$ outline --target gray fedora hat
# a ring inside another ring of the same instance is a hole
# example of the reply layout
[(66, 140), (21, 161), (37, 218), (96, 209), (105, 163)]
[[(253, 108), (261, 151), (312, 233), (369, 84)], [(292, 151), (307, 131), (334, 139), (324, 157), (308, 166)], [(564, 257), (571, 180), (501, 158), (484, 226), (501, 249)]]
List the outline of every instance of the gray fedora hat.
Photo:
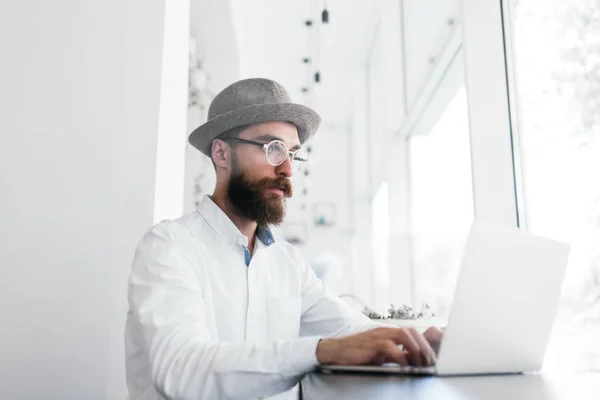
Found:
[(303, 105), (292, 103), (286, 90), (282, 85), (272, 80), (259, 78), (239, 80), (223, 90), (212, 100), (209, 109), (207, 122), (195, 129), (189, 136), (189, 143), (206, 155), (211, 158), (211, 143), (217, 136), (234, 128), (246, 125), (270, 121), (283, 121), (290, 122), (296, 126), (300, 142), (304, 143), (316, 133), (320, 123), (320, 116), (313, 110)]

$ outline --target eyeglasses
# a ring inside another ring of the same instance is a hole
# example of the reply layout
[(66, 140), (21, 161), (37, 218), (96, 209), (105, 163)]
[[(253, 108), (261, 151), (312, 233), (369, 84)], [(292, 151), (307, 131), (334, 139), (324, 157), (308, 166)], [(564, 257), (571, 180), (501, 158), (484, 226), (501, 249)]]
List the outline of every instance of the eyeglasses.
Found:
[(274, 140), (267, 144), (243, 139), (235, 137), (223, 138), (223, 140), (233, 140), (239, 143), (248, 144), (260, 147), (265, 151), (266, 158), (268, 163), (273, 166), (280, 166), (286, 159), (289, 156), (295, 169), (299, 171), (303, 169), (308, 161), (308, 155), (307, 151), (301, 148), (295, 151), (290, 151), (284, 142), (279, 140)]

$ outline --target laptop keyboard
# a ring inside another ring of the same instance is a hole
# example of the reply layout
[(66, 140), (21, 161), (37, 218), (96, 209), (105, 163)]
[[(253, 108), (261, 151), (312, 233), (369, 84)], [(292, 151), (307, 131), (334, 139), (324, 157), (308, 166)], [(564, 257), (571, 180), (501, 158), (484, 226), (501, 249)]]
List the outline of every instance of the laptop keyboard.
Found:
[(429, 375), (433, 375), (436, 371), (435, 367), (426, 367), (404, 366), (397, 364), (390, 363), (379, 366), (371, 366), (367, 365), (355, 366), (329, 365), (320, 366), (320, 370), (324, 372), (367, 372), (391, 374)]
[(390, 363), (388, 364), (383, 364), (382, 367), (386, 368), (390, 368), (390, 372), (420, 374), (435, 374), (435, 367), (419, 367), (407, 365), (403, 366), (398, 364)]

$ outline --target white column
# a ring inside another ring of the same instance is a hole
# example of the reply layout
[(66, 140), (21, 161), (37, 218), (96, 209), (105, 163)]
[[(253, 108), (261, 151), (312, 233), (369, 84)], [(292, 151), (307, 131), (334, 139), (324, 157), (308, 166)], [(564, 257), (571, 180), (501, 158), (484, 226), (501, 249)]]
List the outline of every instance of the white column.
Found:
[(352, 178), (350, 191), (351, 201), (353, 257), (353, 267), (352, 292), (364, 302), (373, 306), (371, 240), (371, 219), (369, 166), (370, 161), (368, 141), (370, 137), (365, 133), (369, 130), (367, 116), (367, 93), (366, 70), (356, 71), (356, 78), (353, 82), (355, 89), (354, 108), (351, 134), (350, 159), (349, 172)]
[(409, 153), (406, 138), (397, 136), (390, 140), (389, 148), (393, 150), (387, 160), (388, 186), (390, 213), (389, 263), (390, 269), (390, 302), (397, 306), (404, 303), (413, 304), (413, 267), (411, 257), (411, 230), (409, 218), (410, 206), (409, 177)]
[(182, 215), (184, 202), (184, 187), (186, 147), (188, 130), (187, 124), (189, 31), (190, 9), (190, 0), (164, 2), (165, 11), (164, 24), (161, 89), (160, 98), (158, 144), (155, 198), (154, 222), (158, 222), (168, 218), (173, 219)]
[(461, 0), (463, 21), (465, 76), (468, 98), (475, 217), (479, 219), (487, 220), (511, 226), (518, 226), (518, 218), (516, 198), (515, 171), (513, 160), (513, 137), (511, 132), (505, 51), (504, 46), (501, 1)]
[[(161, 82), (182, 83), (163, 68), (165, 38), (175, 38), (167, 32), (177, 23), (182, 31), (188, 23), (185, 1), (169, 7), (167, 24), (164, 1), (120, 0), (65, 0), (58, 2), (33, 0), (25, 2), (2, 2), (0, 6), (0, 47), (3, 61), (0, 70), (0, 132), (0, 267), (0, 398), (122, 399), (126, 395), (125, 384), (123, 331), (127, 304), (126, 286), (134, 250), (143, 233), (153, 224), (157, 147), (161, 109)], [(172, 119), (173, 127), (181, 123)]]

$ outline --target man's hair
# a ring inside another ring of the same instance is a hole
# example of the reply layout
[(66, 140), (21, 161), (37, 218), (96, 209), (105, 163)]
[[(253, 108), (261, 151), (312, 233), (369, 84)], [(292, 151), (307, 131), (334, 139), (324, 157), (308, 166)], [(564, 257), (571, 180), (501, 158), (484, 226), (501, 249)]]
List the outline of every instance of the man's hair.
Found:
[[(229, 130), (219, 135), (213, 139), (213, 141), (217, 139), (224, 140), (228, 139), (229, 138), (239, 137), (242, 131), (243, 131), (251, 125), (241, 125), (243, 126), (236, 127)], [(211, 161), (216, 171), (216, 164), (212, 158), (212, 140), (210, 144), (211, 148)], [(232, 147), (236, 145), (234, 141), (231, 145)]]

